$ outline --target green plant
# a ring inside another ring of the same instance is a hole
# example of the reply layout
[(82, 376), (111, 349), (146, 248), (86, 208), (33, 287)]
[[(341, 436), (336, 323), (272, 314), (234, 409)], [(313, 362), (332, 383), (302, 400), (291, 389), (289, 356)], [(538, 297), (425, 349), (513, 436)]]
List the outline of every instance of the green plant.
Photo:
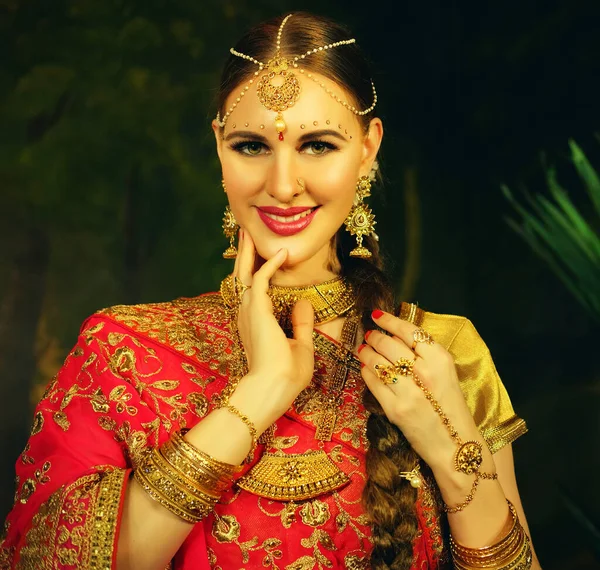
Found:
[(533, 195), (527, 194), (525, 199), (527, 207), (518, 201), (506, 185), (502, 185), (503, 193), (521, 217), (520, 221), (508, 219), (508, 223), (550, 267), (594, 319), (600, 321), (600, 233), (600, 177), (582, 150), (573, 140), (569, 140), (571, 160), (592, 204), (592, 208), (584, 214), (576, 208), (567, 192), (558, 181), (556, 168), (552, 166), (545, 167), (546, 182), (550, 193), (550, 198), (538, 193)]

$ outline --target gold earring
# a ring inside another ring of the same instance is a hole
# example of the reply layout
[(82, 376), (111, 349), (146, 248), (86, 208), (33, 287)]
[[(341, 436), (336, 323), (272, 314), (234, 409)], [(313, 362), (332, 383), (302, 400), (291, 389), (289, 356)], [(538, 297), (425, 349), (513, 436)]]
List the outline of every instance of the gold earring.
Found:
[(224, 179), (222, 179), (221, 182), (222, 187), (224, 192), (226, 193), (227, 192), (226, 185)]
[(234, 240), (239, 227), (233, 213), (228, 204), (225, 209), (222, 226), (224, 235), (230, 242), (229, 246), (223, 253), (223, 257), (226, 259), (235, 259), (237, 255), (237, 250), (234, 244)]
[(364, 203), (364, 199), (370, 195), (371, 182), (369, 176), (361, 176), (357, 183), (354, 204), (344, 223), (347, 230), (351, 235), (355, 235), (357, 240), (357, 247), (350, 252), (350, 256), (365, 259), (371, 258), (372, 254), (367, 248), (362, 245), (363, 237), (374, 234), (375, 218), (370, 208)]

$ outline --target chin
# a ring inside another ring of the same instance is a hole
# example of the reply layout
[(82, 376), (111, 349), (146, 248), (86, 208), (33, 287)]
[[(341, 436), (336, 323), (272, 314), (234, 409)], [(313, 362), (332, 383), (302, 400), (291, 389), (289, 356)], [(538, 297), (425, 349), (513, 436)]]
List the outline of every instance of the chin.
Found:
[(313, 258), (322, 248), (315, 244), (308, 244), (306, 239), (302, 239), (299, 235), (295, 238), (263, 239), (256, 241), (256, 249), (261, 258), (266, 260), (272, 258), (280, 249), (284, 248), (288, 250), (288, 256), (282, 268), (290, 268), (305, 262)]

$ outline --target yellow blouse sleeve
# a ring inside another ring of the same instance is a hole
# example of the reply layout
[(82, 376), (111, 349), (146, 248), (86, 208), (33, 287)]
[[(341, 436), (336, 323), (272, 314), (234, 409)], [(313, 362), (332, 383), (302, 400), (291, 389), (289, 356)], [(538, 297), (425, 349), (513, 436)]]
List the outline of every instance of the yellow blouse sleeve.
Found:
[(449, 352), (454, 356), (456, 367), (464, 396), (477, 425), (493, 454), (505, 445), (511, 443), (528, 430), (525, 421), (516, 415), (506, 389), (499, 376), (488, 348), (469, 319), (464, 319), (463, 323), (448, 348)]
[(431, 333), (434, 340), (445, 346), (454, 358), (460, 384), (468, 406), (480, 431), (493, 454), (528, 431), (525, 421), (516, 415), (508, 394), (499, 376), (488, 348), (470, 321), (465, 318), (452, 315), (441, 315), (423, 311), (410, 304), (403, 303), (400, 317), (419, 325)]

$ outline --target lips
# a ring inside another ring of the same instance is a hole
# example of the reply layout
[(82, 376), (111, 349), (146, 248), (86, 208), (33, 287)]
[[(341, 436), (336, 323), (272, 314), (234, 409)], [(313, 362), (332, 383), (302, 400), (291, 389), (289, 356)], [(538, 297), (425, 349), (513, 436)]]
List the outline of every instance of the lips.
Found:
[(318, 207), (313, 208), (307, 207), (292, 207), (288, 208), (266, 207), (262, 207), (257, 209), (259, 216), (268, 229), (279, 235), (286, 236), (294, 235), (307, 227), (315, 217)]

